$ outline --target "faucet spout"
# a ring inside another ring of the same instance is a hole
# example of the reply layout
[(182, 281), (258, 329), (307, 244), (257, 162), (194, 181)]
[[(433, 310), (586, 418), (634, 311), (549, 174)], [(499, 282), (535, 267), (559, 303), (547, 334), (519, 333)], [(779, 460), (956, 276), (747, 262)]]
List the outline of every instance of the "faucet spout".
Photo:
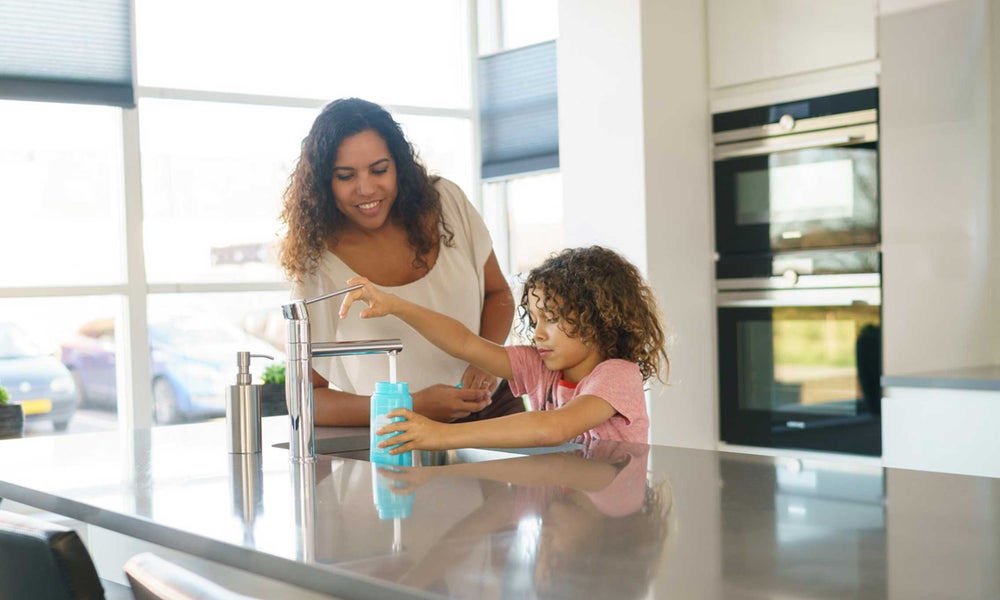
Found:
[(349, 355), (388, 353), (397, 353), (402, 351), (402, 342), (398, 339), (383, 339), (381, 340), (370, 340), (335, 342), (316, 342), (311, 345), (312, 357), (333, 357)]
[(307, 300), (296, 300), (281, 307), (287, 323), (286, 360), (286, 393), (291, 429), (290, 449), (292, 461), (298, 463), (315, 461), (314, 433), (315, 427), (314, 421), (315, 412), (311, 362), (313, 357), (333, 357), (350, 355), (385, 354), (394, 355), (402, 350), (402, 342), (398, 339), (367, 340), (336, 342), (311, 342), (307, 305), (349, 292), (362, 286), (353, 286)]

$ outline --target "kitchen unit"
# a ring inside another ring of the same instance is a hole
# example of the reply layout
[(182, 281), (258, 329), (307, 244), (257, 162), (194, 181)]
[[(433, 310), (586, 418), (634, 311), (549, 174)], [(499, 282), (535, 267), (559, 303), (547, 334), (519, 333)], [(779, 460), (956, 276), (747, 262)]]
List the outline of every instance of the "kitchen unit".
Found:
[(721, 441), (732, 444), (818, 450), (880, 455), (881, 290), (878, 155), (878, 89), (866, 89), (713, 115), (718, 362)]
[[(224, 452), (224, 423), (214, 422), (137, 431), (128, 439), (114, 433), (14, 440), (0, 443), (0, 496), (78, 520), (103, 577), (121, 579), (120, 563), (153, 543), (160, 553), (190, 558), (210, 575), (235, 574), (223, 583), (245, 593), (262, 593), (264, 579), (288, 585), (279, 597), (316, 597), (316, 592), (350, 598), (563, 597), (577, 582), (587, 584), (572, 597), (610, 597), (603, 585), (612, 585), (617, 597), (732, 597), (980, 598), (1000, 596), (999, 479), (927, 473), (853, 464), (776, 458), (658, 446), (627, 445), (602, 455), (629, 459), (609, 462), (598, 452), (520, 456), (477, 450), (492, 461), (457, 465), (473, 470), (435, 471), (441, 467), (423, 467), (412, 471), (393, 514), (384, 512), (386, 483), (369, 462), (329, 453), (300, 468), (289, 462), (287, 449), (272, 445), (288, 438), (287, 416), (264, 419), (264, 452), (243, 458)], [(595, 486), (590, 469), (615, 463), (617, 475)], [(363, 430), (319, 429), (318, 438), (351, 439)], [(554, 459), (561, 464), (534, 471), (535, 459)], [(569, 493), (576, 503), (558, 502)]]
[(995, 477), (1000, 477), (1000, 390), (1000, 365), (971, 368), (942, 370), (885, 375), (882, 380), (885, 391), (883, 401), (883, 464), (893, 467)]

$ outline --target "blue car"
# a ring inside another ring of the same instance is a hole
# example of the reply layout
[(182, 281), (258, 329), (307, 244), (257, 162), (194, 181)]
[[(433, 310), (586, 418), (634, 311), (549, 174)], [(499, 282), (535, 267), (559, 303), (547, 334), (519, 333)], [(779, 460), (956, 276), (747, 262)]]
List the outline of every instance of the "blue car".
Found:
[[(277, 361), (284, 358), (275, 348), (235, 327), (219, 321), (189, 316), (150, 321), (149, 328), (154, 419), (159, 425), (224, 416), (224, 396), (229, 385), (235, 383), (236, 353), (242, 351), (273, 356)], [(62, 361), (75, 377), (84, 404), (112, 408), (117, 407), (114, 325), (112, 319), (98, 319), (83, 326), (76, 337), (62, 345)], [(258, 365), (253, 371), (258, 374), (265, 365)]]
[(66, 431), (79, 403), (79, 394), (70, 373), (57, 358), (42, 351), (18, 325), (0, 321), (0, 384), (6, 388), (10, 396), (9, 402), (21, 405), (26, 423), (49, 420), (56, 431)]

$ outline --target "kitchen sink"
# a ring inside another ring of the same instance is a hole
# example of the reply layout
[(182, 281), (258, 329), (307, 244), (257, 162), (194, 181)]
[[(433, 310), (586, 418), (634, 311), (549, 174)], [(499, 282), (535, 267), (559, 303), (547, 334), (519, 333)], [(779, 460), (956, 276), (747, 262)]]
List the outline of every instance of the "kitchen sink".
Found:
[[(436, 466), (497, 460), (505, 459), (528, 455), (575, 451), (582, 448), (582, 444), (568, 443), (559, 446), (545, 447), (497, 449), (491, 448), (468, 448), (448, 450), (424, 451), (415, 451), (413, 455), (414, 466)], [(369, 435), (354, 435), (341, 437), (321, 438), (314, 441), (316, 455), (330, 455), (357, 460), (370, 461)], [(288, 449), (288, 442), (274, 445), (279, 448)]]

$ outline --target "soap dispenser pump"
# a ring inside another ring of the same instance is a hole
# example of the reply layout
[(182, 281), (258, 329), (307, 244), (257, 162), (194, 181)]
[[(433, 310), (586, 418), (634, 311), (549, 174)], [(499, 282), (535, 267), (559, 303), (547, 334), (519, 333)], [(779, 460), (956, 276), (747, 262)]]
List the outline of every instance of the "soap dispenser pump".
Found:
[(237, 370), (236, 384), (229, 386), (226, 399), (227, 439), (228, 452), (234, 454), (261, 453), (261, 385), (252, 383), (252, 376), (250, 372), (250, 362), (252, 357), (274, 359), (270, 356), (242, 351), (237, 353)]

